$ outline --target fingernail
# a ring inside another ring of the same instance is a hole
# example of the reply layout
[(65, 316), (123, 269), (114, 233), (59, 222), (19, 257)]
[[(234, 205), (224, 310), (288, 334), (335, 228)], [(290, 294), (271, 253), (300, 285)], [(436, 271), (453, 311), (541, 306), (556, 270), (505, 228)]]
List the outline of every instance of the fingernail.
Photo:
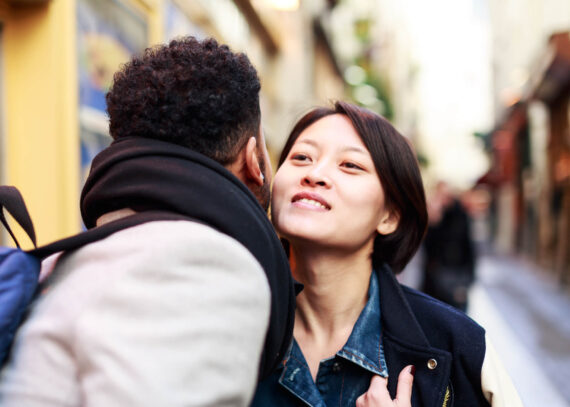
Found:
[(412, 365), (411, 367), (410, 365), (409, 372), (413, 377), (415, 375), (416, 369), (414, 365)]

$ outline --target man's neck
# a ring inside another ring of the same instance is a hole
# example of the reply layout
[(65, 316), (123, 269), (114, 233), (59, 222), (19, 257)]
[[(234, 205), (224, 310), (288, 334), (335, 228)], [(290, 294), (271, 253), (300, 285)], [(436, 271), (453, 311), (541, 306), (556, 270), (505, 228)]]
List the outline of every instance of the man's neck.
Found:
[(132, 215), (136, 213), (135, 211), (129, 208), (125, 208), (110, 212), (109, 212), (99, 217), (96, 222), (97, 227), (116, 220)]

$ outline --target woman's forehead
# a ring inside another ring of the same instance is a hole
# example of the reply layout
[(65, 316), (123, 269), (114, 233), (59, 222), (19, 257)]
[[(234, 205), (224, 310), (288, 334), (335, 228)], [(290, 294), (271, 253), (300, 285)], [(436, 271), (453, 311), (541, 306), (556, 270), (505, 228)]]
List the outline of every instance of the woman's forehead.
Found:
[(324, 117), (313, 123), (301, 132), (294, 144), (301, 143), (316, 146), (323, 143), (345, 145), (348, 149), (368, 151), (360, 136), (357, 132), (349, 118), (344, 115), (337, 114)]

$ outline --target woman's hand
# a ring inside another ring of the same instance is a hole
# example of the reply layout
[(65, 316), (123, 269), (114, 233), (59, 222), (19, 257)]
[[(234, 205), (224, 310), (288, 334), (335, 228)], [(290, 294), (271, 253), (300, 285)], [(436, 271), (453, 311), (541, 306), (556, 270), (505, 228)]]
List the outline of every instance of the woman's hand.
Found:
[(396, 399), (392, 400), (387, 388), (387, 379), (377, 375), (373, 376), (370, 386), (367, 392), (361, 395), (356, 401), (356, 407), (411, 407), (411, 397), (413, 380), (415, 371), (415, 367), (410, 365), (404, 368), (399, 375), (397, 389), (397, 394)]

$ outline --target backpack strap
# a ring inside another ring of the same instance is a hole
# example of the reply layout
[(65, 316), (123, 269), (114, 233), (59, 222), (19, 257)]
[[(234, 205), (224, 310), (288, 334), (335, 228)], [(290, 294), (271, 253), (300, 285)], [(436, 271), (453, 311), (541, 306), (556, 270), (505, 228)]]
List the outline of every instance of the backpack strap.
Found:
[(88, 244), (105, 238), (116, 232), (148, 222), (166, 220), (189, 220), (199, 222), (198, 220), (180, 214), (162, 211), (143, 211), (105, 224), (75, 235), (32, 250), (26, 251), (39, 259), (43, 259), (57, 252), (73, 250)]
[(16, 188), (12, 186), (0, 186), (0, 221), (7, 230), (18, 248), (20, 248), (20, 245), (8, 223), (3, 211), (4, 208), (11, 214), (14, 219), (22, 228), (26, 233), (34, 245), (34, 247), (37, 247), (34, 227), (30, 216), (22, 196)]
[(37, 245), (34, 226), (21, 193), (15, 187), (0, 185), (0, 221), (7, 230), (18, 248), (21, 247), (7, 220), (3, 212), (3, 208), (7, 210), (26, 233), (36, 248), (26, 252), (41, 260), (57, 252), (73, 250), (85, 245), (105, 238), (118, 231), (145, 223), (154, 221), (167, 220), (189, 220), (200, 222), (200, 221), (187, 216), (171, 212), (161, 211), (146, 211), (137, 213), (114, 221), (67, 238), (62, 239), (38, 248)]

